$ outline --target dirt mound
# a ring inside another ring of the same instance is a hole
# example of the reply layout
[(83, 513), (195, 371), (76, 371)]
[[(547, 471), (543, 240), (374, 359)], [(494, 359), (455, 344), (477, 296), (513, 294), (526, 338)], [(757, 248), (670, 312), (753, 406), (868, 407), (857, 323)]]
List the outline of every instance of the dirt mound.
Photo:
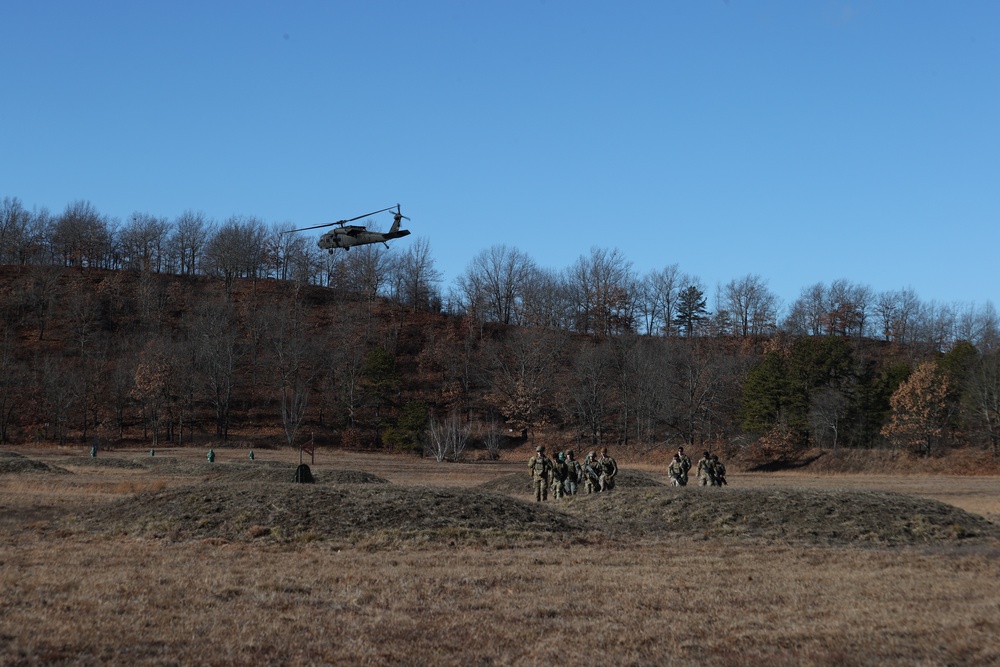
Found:
[[(526, 470), (524, 474), (514, 473), (499, 477), (481, 484), (480, 489), (515, 495), (519, 494), (528, 495), (533, 495), (533, 483)], [(615, 478), (616, 482), (616, 489), (631, 489), (655, 487), (662, 487), (664, 484), (645, 472), (621, 468)]]
[(230, 483), (214, 481), (194, 487), (184, 487), (142, 494), (124, 501), (90, 509), (69, 521), (87, 531), (178, 540), (217, 538), (229, 541), (264, 540), (282, 542), (326, 541), (345, 543), (390, 545), (402, 542), (438, 544), (458, 541), (509, 545), (538, 542), (556, 535), (578, 534), (586, 530), (581, 520), (548, 507), (520, 501), (503, 495), (470, 490), (399, 487), (387, 484), (354, 484), (335, 488), (324, 484)]
[(873, 474), (938, 474), (961, 475), (1000, 475), (1000, 460), (994, 459), (990, 451), (977, 448), (961, 448), (941, 451), (930, 457), (919, 455), (902, 450), (882, 449), (853, 449), (849, 448), (831, 449), (812, 448), (793, 451), (774, 458), (763, 457), (752, 449), (736, 452), (726, 461), (730, 469), (751, 472), (771, 472), (796, 470), (814, 473)]
[(13, 452), (4, 452), (0, 454), (0, 474), (40, 473), (59, 474), (70, 474), (69, 471), (57, 466), (52, 466), (48, 464), (28, 458)]
[(683, 535), (701, 538), (734, 537), (834, 545), (853, 544), (886, 545), (948, 544), (980, 540), (991, 541), (1000, 539), (1000, 528), (982, 517), (937, 501), (888, 492), (848, 491), (671, 488), (666, 487), (579, 497), (564, 506), (567, 512), (584, 517), (593, 527), (609, 534), (632, 538), (658, 538)]
[[(275, 461), (262, 461), (260, 462), (249, 462), (217, 464), (202, 468), (201, 471), (209, 473), (209, 479), (216, 479), (231, 482), (256, 482), (293, 483), (298, 465)], [(350, 470), (318, 470), (310, 468), (316, 484), (387, 484), (388, 480), (367, 472)]]
[(80, 467), (122, 469), (145, 470), (147, 466), (135, 460), (113, 457), (97, 457), (82, 456), (67, 458), (63, 461), (64, 465)]

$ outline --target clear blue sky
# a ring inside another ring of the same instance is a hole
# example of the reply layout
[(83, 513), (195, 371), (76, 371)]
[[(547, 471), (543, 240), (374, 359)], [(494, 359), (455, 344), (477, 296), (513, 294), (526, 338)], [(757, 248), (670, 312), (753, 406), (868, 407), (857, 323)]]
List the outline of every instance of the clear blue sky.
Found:
[(844, 278), (882, 290), (912, 287), (925, 302), (1000, 302), (1000, 2), (761, 0), (582, 1), (140, 2), (10, 0), (1, 4), (0, 194), (59, 213), (72, 201), (87, 200), (106, 215), (124, 219), (135, 210), (172, 218), (189, 208), (220, 221), (236, 213), (305, 227), (401, 203), (414, 235), (426, 237), (447, 288), (478, 251), (502, 242), (521, 249), (547, 268), (564, 269), (595, 246), (620, 249), (640, 274), (675, 263), (709, 287), (751, 273), (760, 274), (787, 304), (807, 285)]

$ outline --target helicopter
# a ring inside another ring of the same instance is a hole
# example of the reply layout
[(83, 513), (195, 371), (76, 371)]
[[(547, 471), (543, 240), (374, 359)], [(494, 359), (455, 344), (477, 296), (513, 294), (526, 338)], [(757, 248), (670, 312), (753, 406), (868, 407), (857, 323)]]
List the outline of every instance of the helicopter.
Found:
[[(410, 235), (410, 231), (400, 228), (402, 219), (411, 220), (406, 216), (402, 215), (400, 205), (393, 206), (344, 220), (298, 229), (290, 230), (286, 233), (304, 231), (338, 225), (334, 229), (323, 234), (317, 242), (319, 248), (327, 250), (332, 254), (336, 248), (342, 248), (346, 251), (355, 246), (381, 242), (388, 247), (387, 241)], [(368, 230), (365, 226), (347, 224), (354, 221), (388, 211), (395, 211), (393, 216), (394, 222), (388, 232), (377, 232)]]

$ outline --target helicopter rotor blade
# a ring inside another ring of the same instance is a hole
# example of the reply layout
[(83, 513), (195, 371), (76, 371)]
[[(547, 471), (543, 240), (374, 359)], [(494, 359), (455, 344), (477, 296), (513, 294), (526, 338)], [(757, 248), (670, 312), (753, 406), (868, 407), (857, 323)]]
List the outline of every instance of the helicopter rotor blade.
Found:
[(282, 231), (281, 234), (288, 233), (303, 231), (327, 227), (332, 226), (338, 224), (336, 221), (331, 223), (326, 223), (318, 225), (308, 227)]
[(281, 233), (287, 233), (312, 230), (337, 225), (341, 225), (384, 212), (392, 210), (394, 208), (398, 209), (399, 205), (398, 204), (394, 207), (389, 207), (344, 220), (341, 220), (329, 223), (325, 223), (318, 225), (290, 230)]
[(337, 223), (330, 223), (333, 224), (341, 224), (351, 222), (377, 214), (383, 212), (391, 210), (396, 207), (389, 207), (383, 209), (355, 217), (350, 219), (338, 221)]

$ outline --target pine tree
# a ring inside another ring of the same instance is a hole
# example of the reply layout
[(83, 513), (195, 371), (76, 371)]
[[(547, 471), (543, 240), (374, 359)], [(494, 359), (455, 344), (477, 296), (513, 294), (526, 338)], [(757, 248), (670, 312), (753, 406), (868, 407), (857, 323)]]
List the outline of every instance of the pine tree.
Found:
[(704, 291), (692, 284), (679, 293), (677, 307), (677, 314), (673, 320), (685, 337), (689, 337), (697, 333), (701, 323), (708, 319), (709, 313), (706, 307), (707, 300), (704, 296)]

